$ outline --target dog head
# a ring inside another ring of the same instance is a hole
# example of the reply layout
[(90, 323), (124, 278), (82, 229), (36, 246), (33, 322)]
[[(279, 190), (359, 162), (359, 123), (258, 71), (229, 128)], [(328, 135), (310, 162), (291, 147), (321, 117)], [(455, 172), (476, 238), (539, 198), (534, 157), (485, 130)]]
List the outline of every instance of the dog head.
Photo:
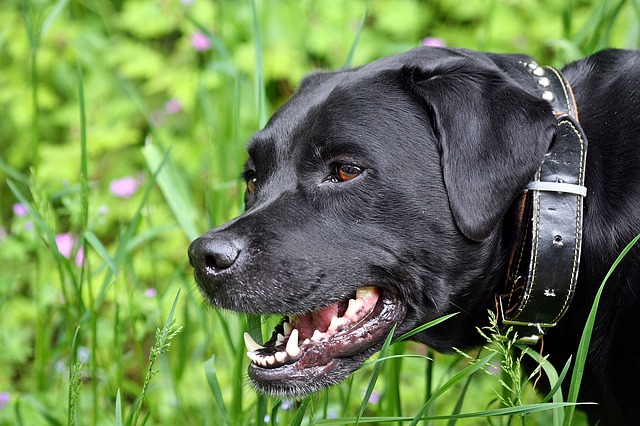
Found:
[(275, 395), (303, 395), (342, 380), (378, 349), (395, 325), (399, 334), (445, 314), (462, 312), (451, 320), (417, 335), (416, 339), (442, 351), (475, 341), (475, 325), (486, 319), (486, 310), (491, 306), (497, 277), (504, 268), (502, 219), (511, 203), (537, 170), (556, 128), (550, 107), (522, 83), (531, 77), (518, 62), (520, 56), (484, 54), (460, 50), (421, 48), (353, 69), (307, 76), (298, 91), (250, 141), (244, 175), (247, 185), (245, 214), (193, 241), (188, 254), (203, 296), (214, 306), (241, 312), (285, 316), (263, 348), (249, 340), (249, 375), (258, 390)]

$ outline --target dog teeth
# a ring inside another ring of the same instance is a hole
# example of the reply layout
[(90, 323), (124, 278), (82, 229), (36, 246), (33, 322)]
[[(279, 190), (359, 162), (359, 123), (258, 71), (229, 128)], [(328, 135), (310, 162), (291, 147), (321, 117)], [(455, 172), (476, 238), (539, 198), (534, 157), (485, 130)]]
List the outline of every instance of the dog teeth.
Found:
[(277, 352), (274, 354), (275, 360), (279, 362), (280, 363), (284, 363), (287, 357), (287, 352), (281, 351), (279, 352)]
[(354, 321), (358, 319), (358, 315), (365, 305), (361, 297), (357, 299), (350, 299), (349, 302), (348, 307), (343, 316), (344, 317)]
[(293, 329), (292, 325), (288, 322), (284, 322), (283, 324), (284, 336), (287, 336), (291, 334), (291, 332)]
[[(347, 312), (345, 312), (345, 316), (341, 318), (335, 317), (333, 317), (327, 331), (328, 334), (332, 334), (337, 332), (350, 322), (348, 318), (346, 318), (347, 314)], [(350, 305), (351, 307), (351, 302)]]
[[(274, 366), (285, 363), (288, 359), (298, 357), (302, 351), (298, 345), (298, 339), (299, 333), (297, 329), (293, 329), (290, 334), (287, 342), (285, 351), (280, 350), (271, 355), (256, 352), (264, 347), (256, 343), (247, 332), (244, 334), (245, 344), (248, 350), (246, 354), (253, 364), (265, 367)], [(276, 346), (281, 345), (285, 340), (285, 336), (279, 333), (278, 333), (276, 341)]]
[(315, 330), (312, 336), (311, 337), (311, 341), (322, 341), (327, 339), (328, 337), (327, 333), (320, 332), (319, 330)]
[(259, 349), (260, 349), (264, 347), (260, 345), (248, 334), (250, 333), (245, 332), (244, 335), (244, 341), (247, 348), (249, 352), (253, 352)]
[(375, 296), (375, 292), (377, 291), (375, 286), (365, 286), (358, 288), (356, 292), (356, 299), (368, 299), (374, 296)]
[(301, 351), (298, 345), (298, 330), (294, 328), (291, 332), (289, 339), (287, 342), (286, 347), (286, 351), (289, 355), (293, 357), (297, 357), (300, 353)]

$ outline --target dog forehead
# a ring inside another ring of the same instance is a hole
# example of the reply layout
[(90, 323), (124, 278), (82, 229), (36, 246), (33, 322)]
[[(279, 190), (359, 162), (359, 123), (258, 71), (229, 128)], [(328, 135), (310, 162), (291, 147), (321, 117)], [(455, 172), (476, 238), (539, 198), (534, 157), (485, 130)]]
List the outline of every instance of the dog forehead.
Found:
[(265, 127), (254, 135), (247, 148), (251, 158), (274, 169), (289, 165), (292, 157), (313, 155), (314, 151), (331, 142), (348, 140), (349, 136), (372, 135), (377, 131), (388, 132), (394, 125), (393, 121), (408, 119), (406, 113), (421, 114), (415, 106), (409, 106), (410, 96), (400, 82), (405, 67), (428, 65), (434, 68), (449, 61), (471, 61), (475, 64), (493, 62), (483, 55), (460, 49), (436, 48), (418, 48), (400, 54), (383, 58), (360, 67), (329, 72), (317, 72), (306, 77), (297, 91), (287, 102), (274, 113)]
[(382, 77), (399, 70), (402, 64), (397, 61), (380, 61), (363, 67), (340, 71), (316, 73), (305, 78), (301, 86), (291, 99), (276, 111), (264, 128), (255, 134), (249, 144), (248, 149), (250, 154), (263, 155), (269, 152), (272, 161), (291, 155), (292, 151), (299, 147), (300, 140), (315, 136), (316, 142), (323, 143), (345, 123), (352, 127), (361, 125), (367, 111), (375, 112), (375, 106), (391, 105), (399, 100), (400, 91), (396, 89), (394, 95), (388, 78)]

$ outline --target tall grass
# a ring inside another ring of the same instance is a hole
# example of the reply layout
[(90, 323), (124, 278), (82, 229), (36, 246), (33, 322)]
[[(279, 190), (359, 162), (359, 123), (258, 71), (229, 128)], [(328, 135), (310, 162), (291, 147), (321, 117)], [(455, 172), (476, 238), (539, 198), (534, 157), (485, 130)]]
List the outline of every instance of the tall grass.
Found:
[[(1, 82), (13, 98), (0, 97), (6, 112), (0, 120), (0, 150), (0, 201), (0, 360), (6, 374), (0, 375), (0, 393), (10, 401), (0, 403), (0, 425), (157, 424), (249, 425), (475, 423), (580, 424), (584, 420), (573, 412), (594, 315), (590, 316), (573, 369), (570, 394), (563, 396), (559, 384), (568, 378), (569, 363), (559, 373), (546, 361), (541, 366), (553, 389), (542, 397), (528, 384), (522, 388), (519, 403), (506, 407), (494, 396), (503, 389), (495, 366), (514, 353), (483, 349), (469, 360), (461, 355), (440, 355), (408, 341), (408, 334), (392, 340), (390, 335), (380, 353), (342, 384), (297, 402), (257, 396), (248, 385), (242, 335), (247, 329), (257, 341), (268, 335), (276, 320), (215, 311), (204, 305), (194, 285), (185, 253), (187, 244), (200, 233), (237, 215), (242, 209), (242, 185), (238, 178), (246, 141), (290, 93), (303, 73), (317, 67), (350, 66), (416, 45), (423, 36), (438, 36), (459, 47), (516, 50), (512, 42), (522, 34), (506, 32), (503, 4), (495, 1), (488, 12), (480, 2), (442, 4), (440, 11), (416, 1), (367, 0), (334, 4), (268, 0), (200, 2), (143, 2), (11, 0), (0, 5)], [(531, 52), (557, 64), (607, 45), (638, 47), (640, 8), (637, 0), (558, 6), (558, 31), (535, 38)], [(139, 188), (130, 198), (118, 198), (108, 190), (110, 179), (132, 174)], [(194, 52), (189, 37), (199, 31), (209, 40), (210, 48)], [(181, 99), (181, 112), (161, 109), (168, 98)], [(522, 8), (523, 22), (536, 21), (538, 12)], [(24, 215), (10, 211), (15, 202), (25, 209)], [(529, 381), (512, 370), (514, 380)], [(471, 26), (469, 16), (483, 18)], [(418, 332), (448, 318), (419, 327)]]

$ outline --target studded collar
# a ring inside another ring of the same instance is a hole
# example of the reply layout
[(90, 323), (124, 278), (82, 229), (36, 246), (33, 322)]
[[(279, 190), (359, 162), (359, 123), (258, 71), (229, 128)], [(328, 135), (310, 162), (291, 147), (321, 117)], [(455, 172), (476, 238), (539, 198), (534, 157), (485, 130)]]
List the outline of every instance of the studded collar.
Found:
[(587, 139), (578, 122), (578, 114), (574, 98), (569, 84), (560, 71), (552, 67), (542, 67), (533, 62), (520, 62), (522, 66), (530, 73), (536, 92), (550, 103), (557, 122), (557, 129), (549, 150), (534, 177), (511, 207), (506, 219), (515, 224), (513, 234), (509, 237), (513, 242), (509, 263), (506, 283), (496, 297), (498, 310), (505, 333), (510, 329), (516, 332), (521, 343), (534, 344), (552, 327), (556, 325), (566, 312), (574, 294), (578, 275), (582, 235), (583, 200), (587, 193), (584, 184), (587, 144)]

